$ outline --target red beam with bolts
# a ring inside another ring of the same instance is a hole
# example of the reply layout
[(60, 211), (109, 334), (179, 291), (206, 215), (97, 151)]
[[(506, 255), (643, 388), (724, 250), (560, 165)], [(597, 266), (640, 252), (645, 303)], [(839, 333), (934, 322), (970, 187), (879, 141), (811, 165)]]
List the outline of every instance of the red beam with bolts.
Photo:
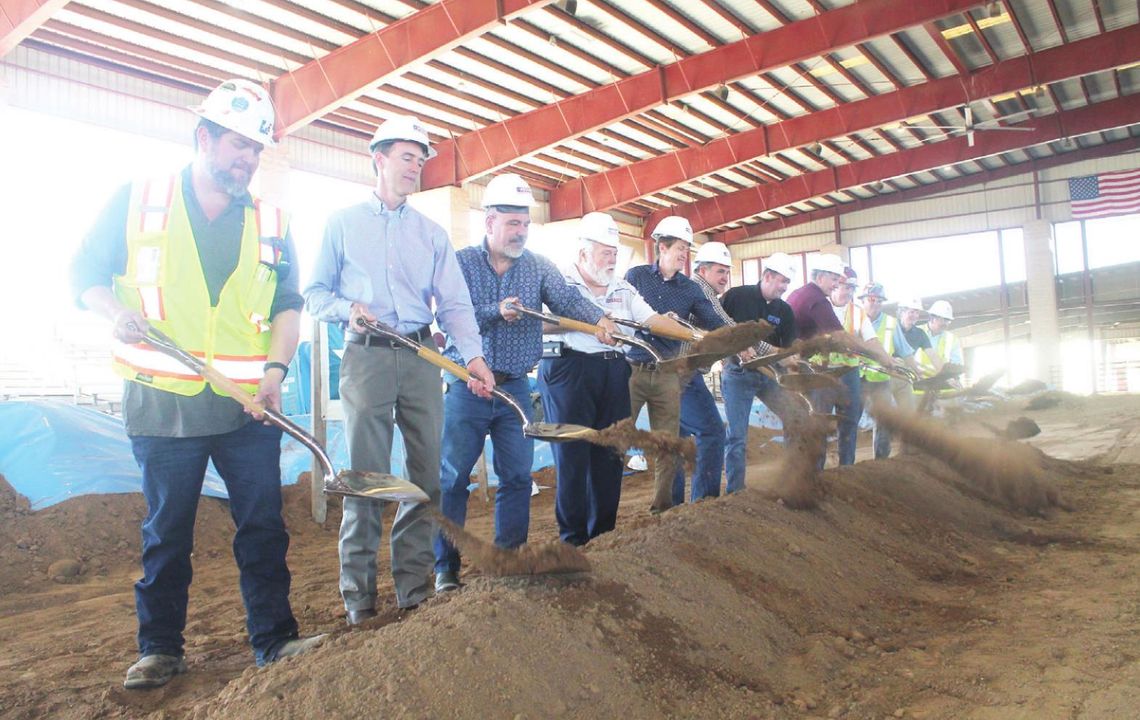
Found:
[(383, 28), (331, 52), (279, 77), (273, 84), (273, 98), (277, 112), (278, 137), (292, 132), (358, 96), (371, 87), (415, 65), (421, 65), (473, 38), (528, 11), (550, 5), (555, 0), (441, 0)]
[(578, 217), (591, 211), (611, 209), (720, 170), (773, 153), (943, 110), (974, 100), (1014, 92), (1031, 86), (1056, 82), (1140, 61), (1140, 24), (1020, 58), (1003, 61), (966, 77), (952, 76), (819, 111), (714, 140), (706, 145), (683, 149), (567, 182), (553, 191), (550, 200), (552, 221)]
[(455, 184), (508, 165), (517, 159), (646, 111), (671, 100), (811, 58), (861, 42), (979, 6), (985, 0), (865, 0), (726, 45), (704, 53), (555, 102), (439, 144), (439, 158), (425, 166), (422, 187), (428, 189)]
[(779, 183), (756, 186), (707, 199), (658, 211), (648, 217), (645, 228), (648, 233), (662, 217), (675, 214), (688, 218), (695, 232), (701, 232), (832, 192), (986, 157), (1068, 137), (1107, 130), (1140, 122), (1140, 93), (1099, 103), (1076, 110), (1034, 119), (1036, 127), (1032, 132), (1013, 133), (977, 131), (975, 147), (970, 148), (965, 137), (957, 138), (793, 177)]
[(1131, 137), (1124, 139), (991, 170), (987, 170), (948, 180), (936, 182), (880, 196), (852, 201), (816, 211), (796, 214), (742, 228), (736, 228), (714, 234), (713, 239), (729, 244), (760, 240), (760, 235), (822, 219), (836, 217), (870, 208), (895, 204), (996, 180), (1069, 164), (1084, 160), (1116, 156), (1140, 149), (1140, 138)]
[(30, 35), (60, 9), (67, 5), (67, 0), (0, 0), (0, 57), (6, 55)]

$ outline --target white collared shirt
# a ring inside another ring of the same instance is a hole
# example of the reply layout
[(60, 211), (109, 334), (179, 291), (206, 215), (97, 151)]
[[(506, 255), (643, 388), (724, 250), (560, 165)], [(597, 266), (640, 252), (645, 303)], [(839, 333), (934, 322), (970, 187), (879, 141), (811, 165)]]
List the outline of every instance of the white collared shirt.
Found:
[[(615, 276), (611, 281), (602, 295), (595, 295), (585, 282), (575, 263), (560, 269), (567, 283), (576, 289), (611, 317), (632, 320), (639, 323), (644, 323), (656, 313), (631, 284)], [(615, 346), (608, 346), (602, 343), (592, 334), (574, 331), (548, 337), (563, 341), (568, 348), (585, 353), (595, 353), (618, 350), (623, 351), (628, 347), (622, 344)], [(618, 328), (624, 333), (633, 334), (633, 330), (629, 328)]]

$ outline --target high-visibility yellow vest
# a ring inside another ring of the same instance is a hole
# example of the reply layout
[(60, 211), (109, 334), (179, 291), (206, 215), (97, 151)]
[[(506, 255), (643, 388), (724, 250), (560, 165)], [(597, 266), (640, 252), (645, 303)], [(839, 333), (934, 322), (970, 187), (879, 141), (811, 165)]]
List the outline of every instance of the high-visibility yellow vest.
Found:
[[(125, 273), (113, 279), (114, 294), (124, 306), (139, 311), (151, 325), (171, 337), (188, 352), (206, 361), (249, 392), (257, 391), (270, 345), (270, 314), (288, 221), (281, 210), (261, 201), (246, 209), (237, 266), (220, 293), (217, 306), (211, 307), (211, 299), (183, 198), (181, 174), (133, 183), (127, 219), (126, 237), (128, 256)], [(113, 351), (113, 369), (124, 378), (179, 395), (192, 396), (204, 390), (205, 380), (177, 361), (143, 343), (131, 345), (117, 343)]]
[[(881, 321), (876, 331), (877, 336), (889, 357), (894, 354), (894, 335), (897, 324), (896, 318), (881, 312), (880, 317)], [(863, 378), (869, 382), (883, 382), (889, 380), (890, 376), (878, 370), (865, 367), (862, 371)]]
[[(944, 330), (940, 335), (937, 343), (931, 348), (944, 363), (949, 362), (951, 352), (958, 342), (956, 336), (952, 334), (949, 330)], [(924, 348), (916, 351), (916, 361), (922, 370), (929, 375), (933, 375), (935, 372), (934, 364), (927, 350)], [(927, 334), (929, 338), (929, 332)]]

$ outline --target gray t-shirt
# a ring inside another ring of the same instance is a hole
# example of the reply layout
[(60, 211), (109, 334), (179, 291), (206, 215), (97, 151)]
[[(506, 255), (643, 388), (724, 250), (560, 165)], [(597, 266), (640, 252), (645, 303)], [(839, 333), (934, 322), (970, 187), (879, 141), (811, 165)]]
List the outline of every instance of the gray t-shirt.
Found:
[[(196, 437), (220, 434), (237, 430), (250, 420), (239, 403), (228, 397), (216, 394), (209, 385), (196, 396), (178, 395), (135, 382), (125, 381), (122, 405), (127, 435), (170, 437)], [(212, 304), (216, 306), (222, 287), (237, 266), (246, 208), (253, 202), (248, 194), (234, 199), (226, 210), (211, 222), (206, 217), (194, 193), (188, 166), (181, 174), (186, 207)], [(129, 184), (115, 194), (85, 238), (71, 268), (73, 293), (77, 299), (91, 286), (111, 286), (113, 276), (124, 274), (127, 260), (126, 226), (130, 195)], [(299, 294), (293, 242), (287, 233), (278, 272), (278, 281), (270, 318), (283, 311), (301, 309), (304, 300)]]

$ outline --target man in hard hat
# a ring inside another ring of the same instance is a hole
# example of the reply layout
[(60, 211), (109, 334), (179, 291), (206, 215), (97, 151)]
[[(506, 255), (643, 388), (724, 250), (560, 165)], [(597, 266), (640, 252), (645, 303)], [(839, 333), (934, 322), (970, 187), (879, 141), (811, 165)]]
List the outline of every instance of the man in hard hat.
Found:
[[(597, 339), (611, 346), (616, 328), (599, 307), (568, 285), (552, 262), (525, 249), (532, 207), (536, 205), (530, 186), (518, 174), (508, 173), (494, 177), (486, 188), (481, 202), (485, 212), (483, 242), (459, 251), (457, 257), (471, 295), (482, 338), (482, 351), (500, 389), (512, 395), (527, 412), (531, 409), (529, 374), (542, 356), (542, 321), (517, 312), (515, 305), (537, 310), (545, 304), (556, 314), (598, 325)], [(477, 396), (464, 384), (447, 375), (441, 473), (441, 513), (462, 527), (466, 517), (470, 474), (489, 434), (492, 442), (494, 468), (500, 482), (495, 498), (495, 544), (503, 548), (515, 548), (528, 541), (534, 441), (524, 435), (520, 418), (506, 404)], [(436, 591), (451, 591), (459, 588), (460, 552), (439, 533), (435, 541)], [(456, 338), (449, 336), (445, 354), (455, 361), (462, 357)]]
[(940, 361), (939, 366), (946, 363), (963, 365), (963, 356), (960, 342), (955, 334), (949, 331), (949, 327), (955, 318), (951, 304), (945, 300), (938, 300), (933, 303), (927, 311), (928, 319), (926, 331), (931, 343), (931, 351), (925, 359), (929, 363), (928, 370), (934, 370), (934, 364), (932, 358), (936, 356)]
[[(853, 368), (839, 377), (844, 391), (834, 394), (828, 403), (839, 416), (837, 445), (839, 466), (854, 464), (857, 446), (858, 425), (864, 410), (862, 380), (859, 370), (860, 356), (841, 353), (831, 353), (828, 362), (829, 367), (848, 367)], [(844, 269), (844, 281), (834, 287), (829, 296), (835, 313), (846, 332), (862, 341), (862, 347), (882, 366), (894, 366), (894, 361), (880, 343), (874, 328), (861, 307), (852, 302), (858, 283), (858, 277), (852, 268), (848, 267)], [(817, 406), (816, 411), (827, 411)]]
[[(705, 382), (704, 376), (710, 368), (699, 368), (688, 379), (681, 377), (682, 385), (680, 412), (680, 436), (695, 438), (697, 450), (696, 462), (690, 489), (690, 500), (694, 502), (702, 498), (719, 496), (724, 461), (725, 427), (714, 399)], [(719, 298), (727, 289), (731, 276), (731, 254), (723, 243), (711, 241), (700, 246), (695, 256), (692, 278), (725, 325), (736, 324), (722, 307)], [(683, 466), (678, 462), (673, 485), (673, 505), (684, 503), (685, 475)], [(689, 348), (685, 345), (680, 354), (686, 354)], [(685, 319), (695, 323), (695, 316)]]
[[(555, 335), (562, 343), (560, 356), (541, 360), (538, 377), (545, 421), (575, 424), (600, 430), (630, 416), (629, 384), (630, 370), (622, 347), (602, 344), (594, 335), (547, 326), (546, 332)], [(557, 476), (555, 512), (562, 541), (579, 546), (615, 527), (622, 480), (622, 458), (611, 449), (581, 441), (552, 444)], [(620, 243), (617, 224), (609, 214), (593, 211), (580, 220), (576, 261), (562, 270), (565, 281), (612, 318), (627, 319), (658, 329), (684, 330), (681, 325), (653, 310), (630, 284), (614, 276)]]
[[(351, 466), (356, 471), (390, 472), (394, 419), (405, 439), (407, 478), (427, 494), (433, 507), (440, 501), (439, 471), (443, 417), (440, 370), (400, 344), (369, 333), (358, 321), (379, 321), (417, 342), (434, 345), (431, 324), (436, 319), (455, 341), (456, 360), (471, 370), (470, 392), (487, 398), (494, 381), (486, 362), (470, 296), (446, 230), (408, 204), (406, 198), (416, 190), (424, 163), (435, 155), (425, 128), (413, 117), (399, 116), (380, 124), (369, 145), (377, 180), (373, 193), (364, 201), (333, 214), (327, 222), (321, 250), (305, 294), (309, 313), (321, 320), (346, 326), (346, 342), (340, 370), (340, 387)], [(340, 588), (350, 626), (377, 615), (377, 554), (381, 536), (381, 502), (363, 498), (345, 497), (340, 532)], [(412, 609), (431, 595), (433, 523), (426, 504), (401, 503), (390, 532), (391, 568), (398, 608)]]
[(763, 261), (760, 281), (755, 285), (746, 285), (728, 289), (721, 301), (726, 313), (738, 323), (762, 320), (771, 325), (774, 330), (759, 345), (725, 361), (721, 375), (721, 390), (724, 400), (727, 431), (725, 464), (726, 492), (733, 493), (745, 488), (746, 449), (750, 416), (754, 398), (758, 398), (779, 415), (787, 407), (783, 391), (776, 382), (757, 370), (743, 368), (741, 363), (791, 345), (797, 339), (793, 309), (781, 298), (798, 272), (796, 259), (784, 253), (774, 253)]
[[(696, 283), (683, 274), (693, 241), (693, 232), (687, 219), (680, 216), (667, 216), (658, 223), (651, 233), (655, 243), (656, 260), (652, 264), (634, 267), (627, 270), (626, 279), (659, 314), (673, 313), (679, 318), (691, 318), (696, 326), (706, 330), (722, 327), (725, 323)], [(635, 348), (626, 354), (633, 368), (630, 381), (631, 415), (637, 418), (643, 406), (648, 405), (650, 426), (654, 430), (679, 435), (681, 382), (677, 372), (660, 368), (650, 355), (642, 349)], [(673, 507), (673, 486), (675, 479), (675, 460), (659, 457), (654, 467), (655, 495), (650, 508), (651, 513), (659, 513)], [(676, 357), (681, 352), (681, 342), (651, 335), (647, 339), (663, 358)]]
[(113, 367), (124, 378), (123, 421), (140, 469), (147, 512), (141, 528), (143, 576), (135, 585), (139, 660), (128, 669), (124, 685), (128, 689), (159, 687), (186, 670), (184, 643), (195, 516), (207, 464), (211, 460), (225, 483), (236, 528), (234, 546), (250, 641), (258, 666), (305, 651), (323, 637), (300, 639), (289, 601), (288, 537), (281, 513), (280, 429), (261, 423), (233, 399), (218, 394), (200, 377), (142, 341), (150, 328), (163, 332), (188, 351), (215, 365), (264, 406), (280, 411), (281, 385), (297, 343), (302, 299), (297, 290), (295, 255), (286, 217), (278, 210), (252, 198), (247, 189), (264, 147), (272, 147), (275, 116), (267, 90), (241, 79), (221, 83), (194, 112), (200, 117), (194, 132), (195, 157), (182, 172), (135, 183), (118, 190), (86, 236), (72, 266), (72, 281), (79, 303), (113, 323)]
[(809, 282), (791, 293), (787, 300), (793, 311), (798, 339), (809, 339), (817, 335), (844, 330), (842, 325), (835, 313), (829, 296), (834, 288), (844, 282), (844, 263), (836, 254), (820, 253), (810, 260)]
[[(900, 362), (895, 354), (894, 336), (897, 320), (883, 311), (883, 304), (887, 299), (883, 284), (872, 282), (866, 284), (857, 299), (861, 302), (862, 310), (884, 350), (894, 360), (893, 364)], [(864, 366), (861, 371), (864, 400), (871, 405), (882, 404), (888, 406), (896, 404), (894, 398), (896, 393), (910, 395), (909, 383), (872, 366)], [(875, 459), (887, 459), (891, 453), (891, 434), (889, 428), (876, 421), (873, 431), (873, 447)]]
[(909, 369), (920, 377), (927, 374), (920, 363), (919, 351), (933, 364), (935, 372), (941, 368), (941, 358), (936, 355), (932, 356), (924, 352), (932, 347), (929, 336), (917, 322), (924, 311), (922, 302), (919, 298), (909, 297), (899, 301), (897, 305), (897, 325), (894, 338), (895, 356), (900, 358)]

